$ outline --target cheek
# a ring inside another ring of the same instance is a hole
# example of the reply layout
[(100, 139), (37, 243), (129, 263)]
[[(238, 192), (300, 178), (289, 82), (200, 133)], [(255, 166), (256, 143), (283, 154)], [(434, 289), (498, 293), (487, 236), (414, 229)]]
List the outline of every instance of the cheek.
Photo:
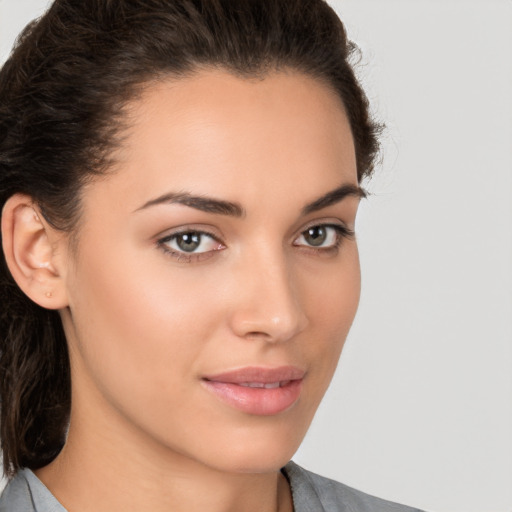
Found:
[[(69, 284), (74, 331), (68, 338), (72, 344), (73, 381), (85, 404), (89, 387), (99, 391), (99, 404), (113, 405), (115, 410), (167, 445), (195, 445), (197, 438), (186, 425), (203, 423), (209, 417), (209, 432), (205, 439), (204, 453), (214, 450), (212, 439), (219, 441), (218, 456), (237, 431), (240, 439), (238, 446), (247, 446), (247, 440), (254, 438), (254, 424), (239, 426), (231, 414), (225, 415), (216, 403), (204, 397), (196, 379), (212, 361), (220, 368), (231, 365), (232, 354), (237, 355), (233, 362), (246, 361), (246, 346), (229, 331), (227, 318), (239, 304), (240, 284), (228, 286), (233, 268), (224, 265), (189, 268), (177, 266), (155, 250), (144, 255), (117, 241), (96, 246), (94, 251), (84, 251), (74, 275), (79, 276)], [(306, 268), (302, 259), (296, 269), (294, 281), (297, 298), (309, 321), (306, 330), (277, 348), (308, 365), (311, 377), (300, 406), (294, 409), (279, 429), (273, 424), (261, 431), (263, 444), (274, 438), (291, 452), (301, 440), (332, 377), (345, 339), (356, 311), (359, 297), (359, 267), (356, 247), (354, 243), (337, 264), (312, 263)]]
[(315, 272), (305, 276), (307, 293), (305, 289), (303, 295), (308, 304), (309, 314), (316, 328), (322, 329), (327, 339), (338, 338), (341, 333), (346, 335), (355, 316), (359, 302), (361, 283), (359, 256), (356, 242), (351, 242), (343, 246), (339, 261), (335, 261), (331, 267), (326, 265)]
[[(71, 309), (75, 331), (75, 342), (83, 368), (92, 378), (99, 389), (113, 401), (122, 402), (127, 396), (139, 403), (164, 395), (179, 401), (180, 391), (186, 381), (185, 374), (190, 378), (208, 332), (212, 330), (215, 319), (219, 317), (214, 298), (216, 288), (198, 276), (191, 278), (191, 274), (184, 269), (177, 271), (163, 254), (151, 251), (144, 257), (120, 244), (104, 245), (81, 255), (81, 264), (74, 274), (80, 278), (70, 284)], [(210, 307), (203, 307), (207, 301)]]
[(308, 278), (307, 284), (308, 293), (303, 293), (309, 313), (310, 329), (309, 340), (302, 345), (308, 359), (316, 362), (315, 381), (320, 393), (324, 392), (329, 384), (337, 365), (345, 341), (357, 311), (360, 295), (360, 273), (359, 258), (356, 243), (347, 247), (340, 265), (334, 268), (325, 270), (325, 275), (321, 274), (317, 276), (316, 285), (313, 278)]

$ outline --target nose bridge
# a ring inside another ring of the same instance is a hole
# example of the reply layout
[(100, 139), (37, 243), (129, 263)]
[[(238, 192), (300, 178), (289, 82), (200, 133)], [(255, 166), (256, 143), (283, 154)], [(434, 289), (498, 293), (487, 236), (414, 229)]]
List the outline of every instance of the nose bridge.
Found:
[(282, 247), (271, 247), (267, 244), (259, 244), (257, 248), (241, 259), (237, 277), (238, 299), (233, 317), (233, 329), (240, 336), (246, 337), (263, 336), (266, 340), (275, 342), (288, 340), (303, 329), (307, 322), (306, 316), (301, 303), (293, 270)]

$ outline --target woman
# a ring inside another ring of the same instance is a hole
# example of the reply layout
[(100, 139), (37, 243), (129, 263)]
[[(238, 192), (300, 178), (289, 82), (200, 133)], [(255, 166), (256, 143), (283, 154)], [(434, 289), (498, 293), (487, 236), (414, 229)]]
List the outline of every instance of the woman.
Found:
[(289, 461), (302, 440), (332, 376), (357, 307), (360, 277), (354, 226), (362, 180), (371, 174), (377, 149), (377, 127), (369, 117), (367, 102), (348, 61), (353, 49), (337, 16), (323, 1), (133, 0), (57, 0), (42, 19), (27, 29), (0, 75), (0, 158), (3, 260), (2, 273), (1, 421), (4, 470), (12, 479), (2, 497), (0, 510), (76, 511), (131, 510), (238, 510), (251, 511), (410, 510), (307, 472)]

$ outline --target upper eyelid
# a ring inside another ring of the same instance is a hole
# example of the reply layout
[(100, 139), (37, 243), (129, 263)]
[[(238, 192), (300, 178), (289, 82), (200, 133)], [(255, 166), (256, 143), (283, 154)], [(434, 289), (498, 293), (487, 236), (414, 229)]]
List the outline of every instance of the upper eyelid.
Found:
[[(176, 236), (185, 233), (193, 232), (202, 234), (210, 237), (219, 242), (224, 244), (224, 235), (211, 227), (206, 225), (184, 225), (179, 227), (166, 230), (155, 236), (154, 240), (160, 242), (171, 239)], [(339, 228), (346, 231), (348, 235), (354, 234), (354, 230), (351, 228), (344, 222), (339, 219), (331, 219), (319, 219), (313, 220), (302, 226), (297, 230), (293, 236), (293, 240), (302, 235), (306, 231), (314, 227), (324, 226), (336, 228)]]
[(153, 237), (155, 240), (160, 241), (172, 238), (181, 234), (188, 233), (199, 233), (210, 237), (222, 243), (223, 236), (204, 226), (185, 226), (187, 225), (175, 228), (168, 229)]
[(308, 223), (302, 227), (300, 229), (295, 236), (296, 237), (302, 235), (306, 231), (311, 228), (324, 226), (328, 227), (339, 228), (346, 231), (347, 233), (352, 234), (354, 233), (354, 230), (351, 228), (344, 222), (338, 219), (337, 220), (333, 219), (323, 219), (321, 220), (315, 220)]
[(353, 231), (347, 226), (345, 224), (333, 222), (325, 222), (323, 223), (314, 223), (309, 225), (304, 228), (299, 232), (299, 236), (303, 234), (307, 231), (312, 228), (319, 227), (331, 228), (336, 230), (340, 230), (348, 232), (349, 232)]
[[(295, 244), (296, 240), (304, 236), (305, 232), (309, 229), (316, 227), (325, 227), (330, 228), (335, 230), (338, 241), (344, 238), (351, 238), (355, 236), (355, 232), (349, 228), (343, 225), (339, 224), (331, 223), (325, 223), (323, 224), (314, 224), (307, 228), (301, 231), (299, 235), (294, 238), (294, 245), (298, 246), (303, 244)], [(321, 246), (317, 248), (313, 247), (310, 247), (316, 250), (322, 250)], [(323, 249), (327, 249), (330, 247), (326, 247)]]

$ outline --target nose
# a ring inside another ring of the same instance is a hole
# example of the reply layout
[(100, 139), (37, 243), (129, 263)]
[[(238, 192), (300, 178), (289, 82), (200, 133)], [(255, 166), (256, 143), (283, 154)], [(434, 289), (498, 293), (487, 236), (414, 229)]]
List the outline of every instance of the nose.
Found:
[(302, 306), (299, 285), (292, 272), (284, 254), (269, 254), (269, 251), (260, 250), (258, 253), (247, 259), (238, 266), (232, 274), (233, 284), (235, 290), (232, 314), (230, 318), (232, 331), (238, 336), (246, 339), (256, 338), (271, 342), (281, 342), (289, 340), (305, 329), (308, 323), (307, 316)]

